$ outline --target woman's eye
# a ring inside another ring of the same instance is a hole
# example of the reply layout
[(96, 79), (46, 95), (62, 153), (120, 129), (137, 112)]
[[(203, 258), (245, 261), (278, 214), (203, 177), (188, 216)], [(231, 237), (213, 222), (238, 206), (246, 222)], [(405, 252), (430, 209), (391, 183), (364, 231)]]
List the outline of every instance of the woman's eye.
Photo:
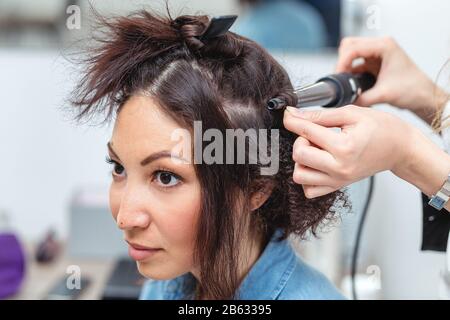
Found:
[(125, 171), (124, 167), (117, 162), (108, 157), (107, 156), (106, 162), (113, 165), (112, 174), (114, 176), (121, 177), (125, 175)]
[(124, 169), (122, 165), (116, 163), (115, 165), (114, 163), (113, 174), (120, 176), (124, 173), (125, 170)]
[(155, 174), (155, 179), (159, 185), (160, 184), (163, 187), (172, 187), (178, 185), (181, 179), (176, 175), (170, 172), (166, 171), (157, 171)]

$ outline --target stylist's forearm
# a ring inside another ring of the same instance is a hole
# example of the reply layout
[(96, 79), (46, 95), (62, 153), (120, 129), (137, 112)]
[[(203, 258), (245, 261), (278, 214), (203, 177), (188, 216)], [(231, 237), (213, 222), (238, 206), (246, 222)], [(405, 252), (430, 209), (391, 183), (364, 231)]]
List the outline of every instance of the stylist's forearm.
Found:
[[(408, 149), (405, 159), (405, 163), (397, 165), (399, 169), (395, 168), (392, 170), (394, 174), (407, 181), (419, 188), (422, 192), (428, 196), (435, 194), (441, 187), (450, 172), (450, 155), (441, 150), (438, 146), (431, 142), (418, 130), (415, 130), (410, 140), (410, 146)], [(446, 207), (447, 211), (450, 211), (450, 203), (447, 203)]]
[(415, 99), (419, 105), (413, 108), (414, 113), (422, 119), (427, 123), (431, 125), (433, 121), (436, 117), (436, 113), (443, 111), (443, 107), (447, 102), (449, 98), (448, 93), (431, 82), (429, 87), (421, 89), (422, 93), (416, 93), (417, 97)]

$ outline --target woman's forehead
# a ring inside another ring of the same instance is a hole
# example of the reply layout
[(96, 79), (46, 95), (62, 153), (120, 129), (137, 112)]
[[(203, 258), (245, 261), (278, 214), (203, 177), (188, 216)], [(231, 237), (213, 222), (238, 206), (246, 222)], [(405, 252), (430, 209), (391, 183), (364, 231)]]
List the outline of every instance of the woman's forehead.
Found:
[(145, 96), (137, 95), (131, 97), (127, 101), (121, 108), (121, 111), (118, 115), (115, 123), (114, 130), (120, 131), (149, 133), (147, 132), (150, 131), (160, 134), (167, 133), (168, 131), (170, 137), (170, 131), (180, 128), (180, 125), (166, 113), (161, 108), (155, 101), (153, 98)]
[(116, 145), (121, 146), (130, 143), (148, 147), (169, 148), (176, 144), (173, 137), (178, 130), (183, 129), (177, 122), (164, 112), (158, 104), (151, 97), (137, 95), (130, 97), (122, 107), (121, 111), (118, 115), (115, 123), (111, 140)]

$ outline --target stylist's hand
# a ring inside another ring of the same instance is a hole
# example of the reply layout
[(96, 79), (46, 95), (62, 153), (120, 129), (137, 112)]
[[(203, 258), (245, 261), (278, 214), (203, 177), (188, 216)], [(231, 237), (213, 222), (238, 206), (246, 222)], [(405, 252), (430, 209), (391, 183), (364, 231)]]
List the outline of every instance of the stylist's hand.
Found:
[[(284, 125), (286, 129), (299, 135), (293, 147), (293, 157), (295, 164), (293, 179), (296, 183), (302, 184), (306, 198), (313, 198), (329, 193), (381, 171), (391, 170), (400, 177), (407, 168), (413, 154), (411, 146), (419, 146), (423, 138), (418, 130), (393, 115), (369, 108), (363, 108), (350, 105), (337, 109), (330, 109), (310, 111), (303, 111), (289, 106), (284, 113)], [(333, 127), (340, 127), (341, 131), (329, 129)]]
[[(339, 49), (339, 55), (336, 70), (336, 72), (359, 72), (368, 71), (377, 76), (377, 80), (375, 86), (371, 89), (363, 93), (354, 104), (361, 106), (369, 106), (378, 103), (387, 103), (402, 108), (408, 109), (414, 112), (426, 122), (431, 123), (437, 108), (446, 101), (446, 93), (440, 89), (416, 65), (393, 39), (388, 37), (378, 38), (349, 37), (342, 40)], [(364, 63), (354, 68), (352, 66), (352, 62), (358, 58), (364, 58)]]

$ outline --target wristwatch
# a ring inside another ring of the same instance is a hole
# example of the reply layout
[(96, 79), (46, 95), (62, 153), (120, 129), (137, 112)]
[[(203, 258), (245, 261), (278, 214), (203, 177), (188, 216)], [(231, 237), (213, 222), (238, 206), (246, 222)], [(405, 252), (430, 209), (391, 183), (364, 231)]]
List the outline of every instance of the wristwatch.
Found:
[(444, 183), (440, 190), (434, 195), (433, 195), (428, 203), (430, 205), (435, 208), (435, 209), (440, 210), (444, 207), (448, 201), (450, 197), (450, 174), (449, 174), (446, 181)]

